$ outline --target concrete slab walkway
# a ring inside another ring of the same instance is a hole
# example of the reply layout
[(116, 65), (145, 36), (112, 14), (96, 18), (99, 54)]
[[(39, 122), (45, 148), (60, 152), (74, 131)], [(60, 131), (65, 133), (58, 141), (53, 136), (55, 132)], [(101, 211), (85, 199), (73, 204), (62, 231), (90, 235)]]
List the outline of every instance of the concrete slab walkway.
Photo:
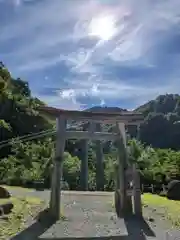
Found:
[[(119, 219), (117, 218), (112, 205), (114, 194), (106, 192), (75, 192), (64, 191), (62, 195), (62, 207), (63, 215), (65, 215), (65, 219), (54, 222), (49, 221), (49, 219), (44, 219), (43, 222), (32, 222), (27, 229), (12, 239), (13, 240), (30, 240), (39, 239), (43, 240), (52, 239), (93, 239), (123, 239), (144, 240), (148, 239), (169, 240), (176, 240), (180, 239), (180, 231), (175, 230), (167, 232), (167, 230), (162, 228), (157, 221), (152, 223), (145, 220), (138, 220), (133, 218), (129, 219)], [(28, 195), (39, 197), (48, 202), (50, 193), (49, 191), (31, 191), (11, 190), (13, 195), (25, 196)], [(146, 216), (152, 213), (146, 209)]]

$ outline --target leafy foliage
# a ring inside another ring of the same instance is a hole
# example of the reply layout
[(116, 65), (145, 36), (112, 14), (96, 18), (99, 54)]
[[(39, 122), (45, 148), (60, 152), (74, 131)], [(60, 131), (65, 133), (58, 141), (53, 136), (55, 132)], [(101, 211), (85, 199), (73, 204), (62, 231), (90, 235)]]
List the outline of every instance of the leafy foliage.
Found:
[(141, 141), (147, 145), (151, 145), (152, 147), (159, 148), (170, 148), (176, 150), (180, 150), (180, 96), (176, 94), (165, 94), (167, 95), (162, 95), (140, 107), (135, 110), (142, 112), (145, 116), (145, 120), (143, 124), (142, 124), (140, 128), (140, 132), (139, 136)]
[[(26, 134), (35, 133), (45, 130), (52, 130), (55, 126), (54, 121), (45, 115), (40, 115), (36, 110), (38, 105), (45, 105), (39, 99), (33, 98), (27, 82), (20, 79), (13, 79), (9, 72), (1, 62), (0, 64), (0, 141), (8, 140), (14, 138), (10, 145), (4, 146), (0, 145), (0, 181), (7, 184), (16, 185), (24, 185), (31, 184), (37, 180), (43, 180), (46, 186), (50, 187), (50, 182), (54, 156), (54, 137), (44, 137), (38, 140), (24, 141), (16, 139)], [(137, 130), (131, 126), (127, 130), (131, 137), (128, 143), (128, 154), (129, 162), (137, 164), (141, 172), (141, 180), (145, 182), (155, 182), (159, 183), (166, 182), (174, 178), (180, 178), (180, 95), (167, 94), (159, 97), (136, 109), (144, 114), (145, 118), (144, 123), (140, 126), (139, 139), (134, 139), (137, 135)], [(67, 141), (64, 156), (64, 165), (63, 176), (70, 189), (79, 189), (80, 185), (80, 161), (82, 152), (81, 149), (81, 141), (70, 140), (72, 141)], [(116, 144), (109, 142), (103, 142), (105, 182), (105, 190), (114, 190), (117, 165), (117, 155)], [(96, 168), (95, 148), (94, 143), (89, 142), (88, 166), (89, 168), (89, 190), (95, 190)], [(119, 108), (95, 107), (86, 111), (104, 111), (108, 112), (125, 110)], [(110, 132), (114, 131), (114, 126), (107, 125), (102, 126), (106, 131)]]

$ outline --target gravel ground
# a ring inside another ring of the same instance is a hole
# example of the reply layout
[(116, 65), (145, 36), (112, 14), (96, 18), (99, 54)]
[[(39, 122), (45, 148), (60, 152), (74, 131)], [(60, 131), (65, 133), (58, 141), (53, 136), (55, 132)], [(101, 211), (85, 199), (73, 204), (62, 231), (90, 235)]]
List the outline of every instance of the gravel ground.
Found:
[[(138, 220), (133, 218), (129, 219), (118, 219), (112, 207), (113, 193), (99, 193), (95, 192), (91, 193), (85, 192), (63, 192), (62, 196), (63, 206), (63, 211), (66, 218), (65, 220), (61, 220), (55, 223), (50, 222), (49, 219), (42, 222), (33, 222), (30, 227), (12, 239), (13, 240), (30, 240), (39, 239), (43, 240), (48, 239), (72, 239), (76, 238), (83, 239), (87, 238), (92, 239), (100, 238), (105, 239), (119, 239), (147, 240), (151, 239), (166, 240), (176, 240), (180, 239), (180, 231), (171, 229), (170, 224), (166, 221), (163, 218), (157, 210), (146, 207), (143, 212), (145, 220)], [(12, 190), (12, 194), (15, 195), (24, 196), (29, 195), (42, 198), (48, 203), (49, 199), (49, 191), (34, 191)], [(153, 220), (151, 223), (148, 220), (150, 216)]]

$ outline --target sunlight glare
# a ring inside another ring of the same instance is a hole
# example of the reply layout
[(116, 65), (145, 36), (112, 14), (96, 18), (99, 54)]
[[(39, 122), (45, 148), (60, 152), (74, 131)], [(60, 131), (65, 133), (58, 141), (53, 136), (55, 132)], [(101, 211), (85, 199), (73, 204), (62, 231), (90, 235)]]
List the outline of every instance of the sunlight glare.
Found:
[(113, 16), (107, 15), (106, 16), (102, 16), (94, 18), (90, 23), (89, 28), (89, 36), (92, 36), (100, 38), (102, 40), (107, 41), (111, 39), (115, 34), (117, 30), (115, 24), (115, 18)]

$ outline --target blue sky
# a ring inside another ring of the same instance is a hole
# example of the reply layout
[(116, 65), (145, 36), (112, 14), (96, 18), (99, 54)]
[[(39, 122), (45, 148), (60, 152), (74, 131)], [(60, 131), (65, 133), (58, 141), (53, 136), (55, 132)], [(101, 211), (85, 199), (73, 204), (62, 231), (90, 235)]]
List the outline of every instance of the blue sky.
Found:
[(82, 109), (96, 105), (117, 106), (132, 109), (156, 97), (160, 94), (173, 93), (180, 93), (180, 0), (73, 0), (0, 0), (0, 60), (4, 62), (14, 77), (19, 77), (28, 81), (33, 94), (51, 106), (69, 109)]

